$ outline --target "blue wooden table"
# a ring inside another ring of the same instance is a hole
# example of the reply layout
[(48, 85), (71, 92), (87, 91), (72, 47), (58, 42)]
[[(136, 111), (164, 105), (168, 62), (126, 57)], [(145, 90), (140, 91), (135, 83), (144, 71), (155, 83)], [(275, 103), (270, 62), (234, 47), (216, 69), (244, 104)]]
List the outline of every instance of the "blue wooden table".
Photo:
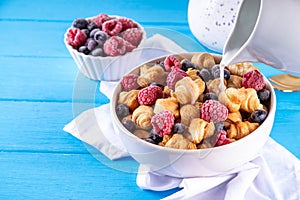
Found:
[[(146, 28), (153, 27), (177, 31), (193, 39), (187, 23), (187, 12), (188, 0), (175, 1), (147, 0), (114, 1), (102, 0), (53, 0), (49, 1), (37, 0), (0, 0), (0, 133), (0, 199), (158, 199), (169, 195), (177, 189), (163, 192), (143, 191), (136, 186), (136, 171), (139, 165), (131, 159), (111, 161), (101, 154), (90, 153), (94, 150), (61, 129), (76, 116), (83, 111), (110, 102), (98, 89), (99, 82), (90, 80), (79, 73), (78, 68), (65, 47), (63, 41), (63, 34), (75, 18), (92, 16), (102, 13), (125, 16), (135, 19)], [(300, 93), (284, 93), (276, 91), (278, 103), (276, 117), (271, 137), (300, 159)], [(260, 65), (262, 71), (268, 77), (282, 72)]]

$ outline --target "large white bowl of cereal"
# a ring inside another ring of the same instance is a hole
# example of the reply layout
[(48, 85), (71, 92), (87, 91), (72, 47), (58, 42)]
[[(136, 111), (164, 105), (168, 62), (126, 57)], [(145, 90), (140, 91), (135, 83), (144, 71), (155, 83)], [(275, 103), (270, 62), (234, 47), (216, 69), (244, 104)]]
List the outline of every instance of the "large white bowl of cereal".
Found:
[[(224, 73), (220, 73), (220, 64), (221, 56), (202, 52), (164, 56), (150, 61), (136, 68), (123, 77), (115, 89), (111, 103), (111, 112), (114, 128), (132, 157), (140, 163), (147, 166), (151, 170), (166, 175), (178, 177), (212, 176), (222, 174), (251, 160), (255, 157), (268, 138), (272, 128), (276, 109), (276, 99), (274, 91), (270, 83), (260, 72), (258, 68), (249, 63), (241, 63), (224, 67)], [(224, 84), (226, 88), (220, 87), (220, 74), (224, 75)]]
[(76, 63), (81, 73), (82, 73), (89, 78), (95, 80), (101, 80), (114, 81), (118, 80), (127, 72), (132, 68), (131, 61), (136, 60), (137, 56), (139, 56), (141, 46), (146, 38), (146, 33), (143, 27), (138, 23), (130, 18), (119, 16), (103, 14), (102, 13), (96, 16), (87, 18), (78, 18), (73, 21), (72, 26), (68, 28), (64, 36), (64, 42), (66, 47)]

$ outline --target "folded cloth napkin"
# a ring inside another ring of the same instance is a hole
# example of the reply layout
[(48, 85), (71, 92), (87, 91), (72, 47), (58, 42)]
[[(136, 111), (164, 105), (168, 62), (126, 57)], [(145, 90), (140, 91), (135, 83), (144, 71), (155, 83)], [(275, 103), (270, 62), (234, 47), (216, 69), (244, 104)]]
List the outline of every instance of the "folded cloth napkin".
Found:
[[(138, 172), (136, 181), (138, 186), (143, 189), (158, 191), (163, 191), (175, 188), (182, 188), (181, 190), (163, 199), (224, 199), (228, 200), (241, 199), (286, 199), (293, 200), (300, 199), (300, 161), (293, 155), (283, 147), (272, 139), (270, 137), (259, 153), (256, 158), (240, 167), (227, 172), (221, 176), (207, 177), (179, 178), (172, 177), (152, 172), (148, 170), (146, 166), (140, 165)], [(92, 146), (101, 152), (110, 159), (113, 160), (129, 156), (123, 144), (114, 131), (110, 115), (110, 105), (106, 104), (101, 106), (85, 111), (65, 126), (63, 130), (71, 134), (80, 140)], [(157, 46), (161, 49), (165, 48), (170, 49), (176, 54), (185, 51), (163, 36), (157, 35), (148, 42), (150, 48)], [(111, 82), (101, 81), (100, 87), (100, 91), (110, 99), (117, 82)], [(152, 51), (147, 51), (147, 59), (151, 58), (151, 55), (155, 56), (168, 54), (168, 51), (156, 51), (152, 54), (148, 55)], [(141, 57), (140, 63), (145, 62), (144, 57)]]
[[(256, 158), (240, 167), (227, 172), (221, 176), (208, 177), (180, 178), (176, 178), (149, 171), (146, 166), (140, 164), (136, 182), (139, 187), (146, 190), (163, 191), (175, 188), (182, 188), (181, 190), (165, 198), (165, 200), (184, 199), (224, 199), (228, 200), (243, 199), (280, 199), (284, 200), (289, 199), (300, 199), (300, 161), (296, 157), (283, 147), (272, 139), (270, 137), (259, 153)], [(129, 156), (123, 144), (114, 131), (110, 116), (110, 105), (106, 104), (99, 107), (88, 110), (84, 112), (64, 127), (64, 130), (81, 140), (93, 146), (109, 158), (113, 160)], [(100, 85), (100, 91), (110, 98), (116, 83), (102, 81)]]

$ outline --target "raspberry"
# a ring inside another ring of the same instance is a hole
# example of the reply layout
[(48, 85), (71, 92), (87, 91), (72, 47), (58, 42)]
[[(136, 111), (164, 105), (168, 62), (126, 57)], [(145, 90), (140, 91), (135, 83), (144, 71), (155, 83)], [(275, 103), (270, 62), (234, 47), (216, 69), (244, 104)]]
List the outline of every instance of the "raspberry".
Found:
[(122, 38), (118, 36), (114, 36), (107, 40), (106, 40), (103, 46), (104, 51), (107, 55), (112, 56), (117, 56), (125, 54), (127, 50), (126, 41)]
[(139, 76), (135, 74), (130, 74), (123, 76), (121, 83), (125, 91), (128, 91), (133, 90), (138, 88), (139, 86), (137, 82), (137, 79)]
[(84, 44), (87, 38), (86, 34), (78, 28), (70, 28), (67, 33), (67, 40), (68, 44), (69, 44), (75, 48), (77, 49), (79, 47)]
[(221, 130), (214, 135), (212, 143), (215, 145), (213, 146), (220, 146), (225, 145), (230, 143), (230, 139), (228, 138), (227, 137), (227, 132), (223, 130)]
[(135, 46), (129, 42), (125, 40), (125, 43), (124, 41), (126, 48), (126, 52), (130, 52), (137, 47)]
[(181, 66), (179, 60), (174, 56), (170, 55), (166, 57), (164, 61), (164, 64), (166, 71), (172, 71), (170, 70), (174, 67), (181, 68)]
[(126, 18), (119, 18), (119, 20), (122, 24), (122, 31), (124, 31), (128, 29), (133, 28), (135, 24), (134, 24), (133, 20)]
[(161, 137), (165, 135), (170, 134), (172, 131), (172, 126), (173, 128), (175, 118), (171, 112), (167, 110), (164, 110), (154, 115), (151, 120), (151, 123), (153, 127), (154, 132), (155, 132)]
[(139, 104), (144, 105), (150, 105), (154, 104), (157, 99), (162, 97), (163, 93), (161, 87), (152, 85), (144, 88), (139, 91), (138, 96), (138, 100)]
[(102, 28), (102, 26), (104, 22), (109, 20), (111, 19), (108, 15), (104, 14), (99, 14), (99, 15), (92, 19), (92, 23), (93, 22), (100, 28)]
[(169, 88), (173, 90), (175, 89), (175, 85), (178, 80), (182, 79), (182, 78), (187, 76), (187, 73), (184, 71), (176, 67), (177, 68), (172, 68), (172, 70), (168, 75), (166, 81)]
[(242, 79), (242, 86), (246, 88), (253, 88), (257, 91), (258, 91), (264, 88), (265, 84), (263, 76), (258, 70), (253, 70), (244, 74), (243, 78)]
[(121, 37), (132, 44), (137, 46), (140, 42), (142, 38), (143, 34), (143, 32), (138, 28), (131, 28), (129, 29), (128, 29), (121, 33)]
[(219, 123), (217, 122), (225, 121), (228, 115), (228, 110), (226, 106), (222, 104), (218, 101), (214, 100), (207, 100), (202, 104), (201, 113), (201, 118), (208, 122)]
[(102, 25), (102, 30), (108, 34), (108, 35), (112, 36), (116, 35), (122, 31), (122, 23), (117, 19), (110, 19), (112, 20), (105, 21)]

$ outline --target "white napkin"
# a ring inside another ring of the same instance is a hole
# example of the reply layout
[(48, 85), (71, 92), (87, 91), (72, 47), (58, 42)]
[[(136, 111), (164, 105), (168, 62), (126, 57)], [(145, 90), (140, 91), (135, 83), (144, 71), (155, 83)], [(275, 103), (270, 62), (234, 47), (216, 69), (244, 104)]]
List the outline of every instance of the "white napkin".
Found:
[[(224, 199), (228, 200), (243, 199), (268, 199), (273, 200), (300, 199), (300, 161), (296, 157), (283, 147), (272, 139), (270, 137), (256, 158), (240, 167), (232, 170), (221, 176), (185, 178), (184, 179), (176, 178), (148, 171), (147, 167), (140, 165), (136, 182), (139, 187), (146, 190), (163, 191), (179, 187), (181, 190), (165, 198), (165, 200), (186, 199)], [(128, 156), (126, 149), (114, 131), (110, 116), (110, 105), (106, 104), (99, 107), (88, 110), (84, 112), (64, 127), (64, 131), (68, 132), (82, 141), (90, 144), (112, 160)], [(110, 98), (116, 83), (102, 81), (100, 85), (100, 91)]]

